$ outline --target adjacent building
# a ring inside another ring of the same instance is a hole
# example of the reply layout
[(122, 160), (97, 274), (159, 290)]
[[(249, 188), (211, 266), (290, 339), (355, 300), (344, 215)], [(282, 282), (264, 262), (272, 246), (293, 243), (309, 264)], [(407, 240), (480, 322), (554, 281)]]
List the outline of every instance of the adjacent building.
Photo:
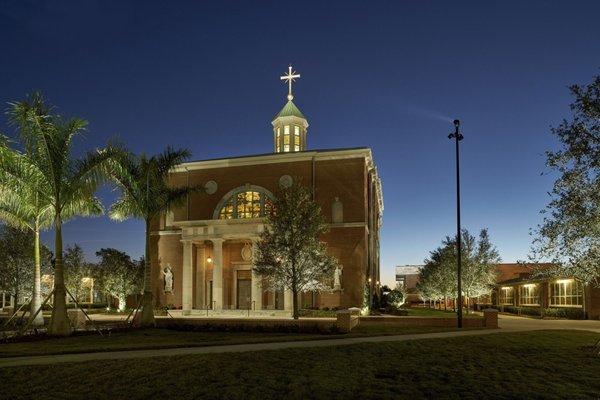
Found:
[[(571, 277), (534, 278), (536, 270), (552, 267), (552, 264), (506, 263), (496, 264), (497, 278), (491, 296), (469, 299), (470, 304), (476, 307), (494, 306), (501, 310), (522, 314), (578, 318), (600, 319), (600, 288), (586, 287), (581, 283)], [(417, 304), (423, 301), (417, 290), (421, 265), (405, 265), (396, 267), (396, 282), (403, 287), (407, 296), (406, 303)], [(453, 307), (453, 299), (447, 299), (447, 307)]]
[(500, 274), (493, 293), (494, 305), (503, 310), (526, 314), (531, 313), (554, 316), (581, 318), (586, 317), (590, 319), (600, 319), (600, 288), (586, 287), (581, 283), (571, 277), (562, 277), (538, 279), (534, 277), (534, 268), (546, 268), (552, 266), (549, 264), (501, 264)]

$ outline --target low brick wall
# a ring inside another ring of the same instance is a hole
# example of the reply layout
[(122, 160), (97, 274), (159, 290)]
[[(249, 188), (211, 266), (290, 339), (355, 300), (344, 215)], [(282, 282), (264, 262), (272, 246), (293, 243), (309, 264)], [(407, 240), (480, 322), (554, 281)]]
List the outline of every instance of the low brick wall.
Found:
[(317, 333), (331, 333), (340, 331), (337, 325), (337, 320), (333, 318), (311, 318), (294, 320), (292, 319), (266, 318), (262, 319), (258, 318), (180, 318), (160, 317), (156, 319), (156, 325), (159, 327), (190, 330), (209, 331), (242, 331), (265, 332), (294, 332)]

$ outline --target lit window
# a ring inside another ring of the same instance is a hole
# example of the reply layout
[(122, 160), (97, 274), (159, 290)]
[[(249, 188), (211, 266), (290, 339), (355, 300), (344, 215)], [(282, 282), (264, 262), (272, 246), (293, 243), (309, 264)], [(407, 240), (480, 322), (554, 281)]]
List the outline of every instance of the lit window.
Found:
[(270, 213), (272, 206), (271, 200), (269, 198), (266, 194), (260, 191), (241, 191), (231, 196), (219, 211), (218, 218), (221, 219), (236, 219), (259, 218), (264, 216)]
[(280, 140), (281, 134), (281, 130), (278, 126), (276, 133), (276, 152), (280, 152), (281, 148), (281, 144)]
[(295, 126), (294, 129), (294, 151), (299, 151), (300, 149), (300, 130), (298, 126)]
[(581, 307), (583, 303), (583, 288), (582, 284), (572, 279), (565, 280), (559, 280), (550, 284), (550, 306), (577, 307)]
[(514, 303), (514, 288), (512, 287), (502, 287), (499, 292), (499, 304), (504, 305), (513, 305)]
[(539, 305), (539, 292), (537, 284), (528, 284), (520, 286), (519, 296), (520, 294), (519, 304), (525, 306), (535, 306)]
[(289, 152), (290, 150), (290, 126), (286, 125), (285, 127), (284, 125), (284, 139), (283, 148), (284, 152)]

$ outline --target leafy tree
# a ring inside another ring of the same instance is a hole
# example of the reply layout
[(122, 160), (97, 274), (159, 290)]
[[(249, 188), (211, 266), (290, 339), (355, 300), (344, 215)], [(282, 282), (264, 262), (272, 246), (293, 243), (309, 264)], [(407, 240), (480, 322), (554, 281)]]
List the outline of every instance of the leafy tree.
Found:
[[(495, 266), (501, 261), (497, 250), (491, 243), (486, 229), (481, 229), (478, 240), (465, 229), (462, 232), (462, 270), (461, 279), (463, 295), (469, 298), (481, 296), (489, 293), (496, 279), (496, 271)], [(430, 257), (425, 260), (425, 264), (420, 273), (419, 283), (416, 287), (423, 298), (433, 300), (452, 298), (457, 297), (457, 272), (456, 239), (452, 237), (446, 237), (443, 241), (441, 246), (430, 253)]]
[(263, 232), (257, 244), (257, 248), (254, 271), (266, 279), (268, 287), (274, 290), (292, 290), (293, 300), (293, 318), (298, 320), (298, 293), (309, 290), (318, 290), (324, 287), (323, 283), (329, 280), (337, 264), (336, 259), (327, 254), (326, 245), (319, 240), (320, 235), (326, 232), (327, 228), (319, 206), (313, 201), (310, 191), (299, 183), (294, 183), (288, 188), (282, 190), (273, 203), (273, 209), (266, 219), (266, 228)]
[(113, 248), (104, 248), (95, 253), (100, 259), (97, 270), (100, 285), (105, 292), (119, 300), (119, 310), (124, 311), (126, 304), (126, 299), (127, 295), (140, 292), (142, 288), (143, 280), (144, 264), (143, 260), (140, 262), (133, 261), (129, 255), (123, 252)]
[(478, 240), (466, 230), (462, 231), (463, 251), (462, 288), (467, 299), (481, 296), (489, 294), (496, 281), (497, 273), (496, 266), (501, 260), (497, 249), (491, 244), (487, 229), (481, 229)]
[(395, 307), (400, 307), (403, 303), (405, 299), (405, 295), (403, 291), (403, 288), (398, 287), (394, 289), (393, 289), (386, 293), (386, 304)]
[(68, 290), (78, 302), (85, 298), (83, 295), (90, 288), (86, 285), (85, 278), (94, 278), (94, 269), (92, 265), (85, 260), (85, 256), (83, 250), (79, 245), (75, 244), (75, 245), (67, 247), (63, 256), (65, 280), (65, 285)]
[(49, 204), (51, 209), (52, 225), (55, 235), (54, 253), (56, 257), (55, 263), (54, 290), (52, 315), (48, 330), (51, 335), (70, 335), (71, 329), (67, 314), (63, 264), (62, 225), (65, 220), (76, 215), (97, 215), (102, 213), (101, 203), (94, 195), (98, 185), (102, 183), (107, 162), (116, 154), (112, 149), (98, 150), (89, 153), (81, 159), (74, 159), (71, 154), (73, 139), (85, 129), (87, 122), (77, 118), (65, 118), (55, 113), (45, 105), (43, 99), (34, 97), (27, 100), (11, 104), (10, 117), (19, 127), (25, 154), (7, 151), (0, 158), (0, 170), (2, 174), (10, 176), (26, 189), (21, 189), (37, 198), (41, 204)]
[[(32, 287), (34, 271), (33, 265), (34, 261), (31, 256), (35, 245), (33, 236), (28, 233), (12, 227), (8, 225), (0, 225), (0, 289), (9, 293), (15, 298), (15, 304), (21, 303), (32, 296), (33, 292)], [(41, 246), (40, 267), (40, 272), (51, 273), (50, 263), (51, 253), (45, 246)]]
[(550, 194), (551, 201), (543, 212), (544, 218), (542, 224), (534, 231), (535, 237), (531, 257), (533, 261), (550, 260), (556, 267), (548, 271), (558, 276), (573, 277), (586, 285), (600, 287), (600, 76), (596, 76), (589, 85), (573, 85), (569, 88), (574, 99), (570, 107), (573, 114), (570, 120), (565, 119), (551, 131), (559, 142), (560, 146), (558, 150), (546, 152), (548, 168), (558, 175)]
[(424, 261), (424, 265), (419, 274), (419, 282), (417, 285), (417, 289), (423, 299), (436, 301), (442, 298), (452, 298), (456, 297), (457, 288), (456, 259), (455, 241), (447, 236), (441, 246), (431, 252), (429, 258)]
[(170, 172), (173, 168), (187, 160), (190, 155), (189, 150), (174, 150), (169, 147), (163, 153), (150, 157), (143, 154), (139, 156), (124, 152), (110, 168), (110, 175), (121, 192), (121, 196), (111, 207), (109, 213), (110, 217), (116, 220), (124, 220), (130, 218), (139, 218), (145, 222), (145, 255), (144, 290), (140, 326), (154, 326), (154, 320), (153, 301), (149, 247), (150, 237), (150, 222), (169, 209), (182, 205), (189, 194), (201, 191), (199, 186), (189, 187), (172, 187), (168, 181)]

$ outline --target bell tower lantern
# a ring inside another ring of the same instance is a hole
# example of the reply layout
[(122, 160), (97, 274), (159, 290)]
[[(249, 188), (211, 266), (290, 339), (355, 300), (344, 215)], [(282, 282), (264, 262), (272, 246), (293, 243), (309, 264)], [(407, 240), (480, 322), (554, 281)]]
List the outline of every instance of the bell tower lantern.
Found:
[(306, 137), (308, 125), (308, 121), (305, 117), (293, 102), (292, 87), (292, 83), (301, 76), (294, 71), (293, 72), (291, 64), (288, 69), (288, 73), (280, 78), (288, 83), (288, 89), (287, 102), (272, 122), (273, 127), (274, 147), (274, 152), (279, 153), (296, 152), (306, 150)]

